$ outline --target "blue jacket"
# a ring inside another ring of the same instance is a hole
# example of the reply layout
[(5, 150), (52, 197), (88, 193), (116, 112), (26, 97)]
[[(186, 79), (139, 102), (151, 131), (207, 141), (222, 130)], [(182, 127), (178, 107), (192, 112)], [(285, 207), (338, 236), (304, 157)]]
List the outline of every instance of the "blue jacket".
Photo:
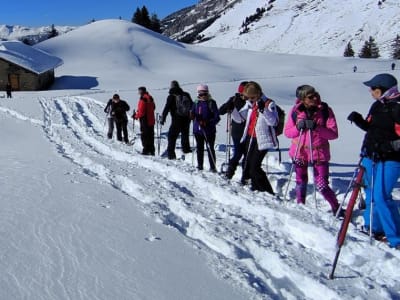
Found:
[(212, 99), (206, 100), (196, 99), (193, 105), (192, 109), (192, 113), (191, 113), (193, 121), (193, 134), (202, 134), (211, 135), (216, 134), (216, 126), (220, 119), (218, 108), (216, 102)]

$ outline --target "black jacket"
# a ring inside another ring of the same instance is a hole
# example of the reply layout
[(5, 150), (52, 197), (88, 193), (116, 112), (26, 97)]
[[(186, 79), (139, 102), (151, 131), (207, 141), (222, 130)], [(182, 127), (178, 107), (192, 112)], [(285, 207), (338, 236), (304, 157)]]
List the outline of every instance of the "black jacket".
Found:
[(126, 121), (128, 120), (126, 112), (127, 112), (131, 109), (130, 108), (126, 101), (122, 100), (120, 100), (117, 102), (112, 101), (111, 104), (111, 116), (115, 118), (115, 121)]
[(396, 161), (400, 161), (400, 152), (393, 149), (391, 142), (400, 139), (400, 95), (399, 97), (382, 102), (378, 100), (374, 102), (369, 111), (367, 118), (356, 122), (357, 126), (366, 131), (362, 147), (362, 155), (370, 158), (374, 160), (384, 161), (389, 160)]
[(185, 95), (193, 102), (191, 97), (190, 94), (184, 91), (179, 87), (174, 87), (169, 90), (169, 94), (167, 98), (166, 103), (163, 110), (161, 122), (164, 123), (167, 117), (168, 113), (170, 113), (171, 114), (172, 122), (179, 121), (190, 121), (189, 115), (188, 117), (186, 117), (180, 116), (176, 114), (176, 96), (179, 95)]
[[(227, 113), (231, 113), (236, 107), (237, 112), (238, 111), (246, 104), (246, 101), (241, 97), (239, 93), (236, 93), (235, 96), (230, 97), (219, 109), (219, 115), (223, 115)], [(244, 118), (242, 123), (238, 123), (233, 120), (232, 119), (231, 126), (231, 130), (232, 128), (231, 134), (234, 139), (238, 139), (240, 140), (243, 135), (243, 132), (245, 128), (246, 121)]]

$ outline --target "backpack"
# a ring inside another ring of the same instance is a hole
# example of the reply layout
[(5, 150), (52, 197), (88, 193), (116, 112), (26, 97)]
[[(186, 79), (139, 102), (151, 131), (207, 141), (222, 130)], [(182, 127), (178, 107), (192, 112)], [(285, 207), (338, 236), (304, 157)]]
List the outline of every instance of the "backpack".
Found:
[[(278, 118), (278, 124), (275, 126), (274, 127), (276, 136), (278, 136), (282, 134), (284, 129), (285, 121), (285, 111), (279, 106), (278, 106), (275, 101), (276, 110), (277, 108)], [(271, 101), (274, 101), (271, 99), (267, 99), (265, 106), (268, 106)]]
[[(329, 113), (328, 104), (325, 102), (321, 102), (322, 108), (322, 113), (324, 124), (325, 127), (326, 125), (326, 123), (329, 117)], [(296, 124), (297, 120), (297, 113), (294, 109), (292, 113), (292, 118), (295, 124)]]
[(189, 117), (192, 106), (192, 101), (188, 95), (184, 93), (184, 94), (179, 95), (175, 95), (176, 103), (176, 114), (179, 116), (185, 117)]

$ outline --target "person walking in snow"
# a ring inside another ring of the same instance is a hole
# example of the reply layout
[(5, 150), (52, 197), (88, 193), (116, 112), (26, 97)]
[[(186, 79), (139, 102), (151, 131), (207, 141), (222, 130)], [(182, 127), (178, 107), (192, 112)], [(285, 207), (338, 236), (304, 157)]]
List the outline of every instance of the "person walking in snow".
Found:
[[(128, 126), (128, 119), (126, 114), (130, 109), (130, 108), (126, 101), (120, 99), (119, 95), (118, 94), (114, 94), (112, 100), (110, 108), (110, 114), (112, 118), (115, 122), (117, 134), (117, 138), (118, 142), (123, 140), (127, 145), (129, 142), (127, 124)], [(111, 132), (111, 136), (107, 136), (110, 138), (112, 137), (112, 133)], [(122, 136), (123, 133), (123, 138)]]
[(168, 159), (176, 159), (175, 147), (177, 138), (181, 133), (181, 144), (183, 153), (190, 153), (191, 151), (189, 138), (190, 122), (191, 124), (190, 113), (193, 105), (193, 101), (189, 93), (183, 91), (179, 84), (175, 79), (171, 83), (169, 92), (163, 112), (162, 112), (160, 124), (164, 125), (169, 112), (171, 116), (171, 124), (168, 133), (168, 145), (167, 149)]
[(6, 86), (6, 90), (7, 98), (12, 98), (12, 87), (10, 83), (11, 82), (7, 82)]
[(262, 162), (269, 148), (278, 148), (278, 142), (276, 136), (274, 127), (278, 122), (278, 113), (276, 107), (275, 102), (267, 98), (263, 93), (260, 85), (255, 82), (251, 81), (244, 87), (244, 94), (248, 99), (248, 111), (244, 130), (241, 142), (245, 143), (245, 154), (244, 173), (245, 179), (248, 175), (251, 180), (251, 190), (261, 191), (265, 191), (275, 196), (275, 194), (265, 172), (262, 168)]
[[(390, 247), (400, 249), (400, 217), (398, 207), (392, 197), (392, 192), (400, 176), (400, 95), (397, 85), (397, 80), (392, 74), (377, 74), (371, 79), (363, 83), (370, 88), (371, 95), (374, 100), (365, 119), (361, 114), (355, 111), (350, 113), (348, 120), (356, 124), (358, 127), (366, 132), (362, 143), (361, 154), (362, 159), (361, 164), (365, 169), (364, 179), (366, 199), (366, 208), (364, 212), (364, 227), (367, 231), (371, 230), (375, 237), (386, 235)], [(372, 224), (370, 223), (372, 215)]]
[(142, 153), (144, 155), (155, 155), (154, 135), (155, 115), (155, 105), (153, 97), (147, 91), (146, 87), (142, 86), (138, 88), (138, 92), (140, 96), (136, 113), (132, 117), (135, 119), (139, 119), (140, 122), (141, 140), (143, 148)]
[[(108, 127), (108, 130), (107, 135), (108, 139), (112, 139), (114, 128), (115, 120), (113, 116), (111, 114), (112, 105), (113, 101), (113, 98), (111, 98), (107, 103), (106, 107), (104, 108), (104, 112), (108, 115), (106, 115)], [(115, 94), (114, 96), (116, 96)]]
[(225, 176), (230, 180), (234, 175), (237, 167), (242, 157), (244, 156), (245, 148), (241, 141), (245, 127), (247, 114), (248, 106), (245, 105), (247, 98), (244, 94), (244, 89), (248, 81), (244, 81), (239, 84), (237, 93), (229, 98), (219, 109), (219, 114), (221, 115), (230, 114), (231, 116), (230, 131), (233, 142), (233, 156), (229, 160)]
[(216, 157), (214, 147), (216, 136), (216, 126), (220, 119), (217, 104), (210, 94), (208, 86), (204, 84), (197, 85), (197, 98), (194, 103), (191, 112), (191, 118), (193, 121), (193, 133), (196, 141), (197, 163), (197, 167), (199, 170), (203, 170), (204, 154), (204, 146), (206, 146), (210, 168), (210, 171), (217, 172), (216, 165)]
[[(335, 216), (339, 208), (339, 204), (334, 192), (329, 185), (329, 162), (331, 158), (329, 140), (333, 140), (338, 138), (338, 129), (334, 113), (327, 103), (321, 101), (319, 93), (311, 85), (301, 85), (296, 92), (297, 99), (295, 104), (290, 111), (285, 125), (284, 132), (285, 136), (292, 139), (289, 154), (293, 162), (296, 176), (296, 195), (297, 203), (305, 205), (308, 180), (308, 165), (312, 165), (314, 177), (314, 183), (316, 188), (330, 205), (333, 213)], [(344, 217), (344, 209), (339, 212), (340, 217)]]

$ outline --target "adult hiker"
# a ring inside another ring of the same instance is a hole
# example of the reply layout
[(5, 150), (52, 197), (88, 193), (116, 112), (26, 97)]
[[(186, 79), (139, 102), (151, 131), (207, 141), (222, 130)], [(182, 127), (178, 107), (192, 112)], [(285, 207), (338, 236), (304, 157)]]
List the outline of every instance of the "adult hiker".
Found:
[(361, 114), (354, 111), (348, 116), (348, 120), (355, 123), (357, 126), (366, 132), (362, 143), (361, 154), (362, 159), (361, 164), (365, 169), (364, 178), (366, 201), (366, 208), (364, 212), (364, 226), (370, 233), (376, 237), (382, 236), (383, 233), (389, 242), (389, 246), (400, 249), (400, 217), (397, 202), (392, 199), (392, 192), (400, 176), (400, 94), (398, 90), (396, 78), (392, 75), (383, 73), (375, 76), (371, 79), (363, 83), (368, 86), (372, 97), (374, 100), (365, 119)]
[(153, 97), (147, 91), (146, 87), (142, 86), (138, 88), (138, 92), (140, 97), (135, 115), (131, 116), (135, 119), (138, 119), (140, 123), (141, 139), (142, 144), (143, 148), (142, 153), (144, 155), (155, 155), (154, 133), (155, 117), (155, 105)]
[[(336, 215), (340, 206), (334, 192), (329, 185), (329, 162), (331, 158), (329, 140), (333, 140), (338, 138), (338, 129), (334, 113), (327, 103), (321, 101), (319, 93), (311, 85), (302, 85), (296, 90), (297, 99), (289, 114), (285, 125), (284, 132), (285, 136), (292, 139), (289, 154), (294, 165), (296, 177), (296, 195), (297, 203), (301, 204), (305, 204), (307, 191), (308, 177), (308, 166), (312, 166), (314, 177), (314, 186), (322, 195), (331, 207), (333, 214)], [(339, 212), (340, 217), (344, 217), (344, 209)]]
[[(233, 142), (233, 156), (229, 158), (228, 167), (225, 174), (228, 179), (231, 179), (234, 175), (237, 167), (240, 161), (244, 154), (245, 150), (244, 144), (240, 143), (245, 127), (246, 121), (248, 108), (245, 104), (247, 99), (243, 92), (245, 87), (248, 82), (244, 81), (239, 84), (237, 92), (235, 95), (230, 97), (219, 109), (219, 114), (221, 115), (230, 114), (231, 118), (231, 123), (226, 126), (231, 126), (230, 130), (226, 130), (231, 134)], [(228, 147), (231, 145), (227, 145)]]
[[(128, 103), (120, 98), (119, 94), (114, 94), (110, 106), (110, 115), (115, 125), (117, 133), (117, 141), (123, 141), (128, 144), (129, 142), (127, 124), (128, 126), (128, 118), (126, 113), (130, 110)], [(112, 131), (110, 135), (107, 136), (112, 139)]]
[(249, 100), (249, 107), (246, 119), (245, 127), (241, 141), (245, 143), (245, 155), (244, 172), (251, 178), (251, 190), (265, 191), (273, 195), (275, 194), (265, 172), (262, 168), (262, 162), (269, 149), (278, 147), (278, 142), (276, 136), (274, 127), (278, 122), (278, 114), (276, 108), (275, 102), (267, 99), (263, 93), (260, 85), (255, 82), (251, 81), (244, 87), (244, 94)]
[(209, 87), (204, 84), (197, 85), (197, 98), (194, 103), (191, 112), (191, 117), (193, 121), (193, 133), (195, 137), (196, 143), (197, 163), (197, 167), (199, 170), (203, 170), (204, 154), (204, 146), (206, 146), (209, 161), (210, 171), (217, 172), (216, 165), (216, 157), (214, 147), (216, 136), (216, 126), (220, 119), (218, 108), (216, 102), (209, 93)]
[(181, 145), (183, 153), (191, 153), (191, 150), (189, 138), (190, 122), (191, 124), (190, 114), (193, 104), (190, 94), (182, 90), (177, 80), (173, 80), (171, 83), (169, 92), (164, 109), (163, 110), (160, 123), (164, 125), (169, 112), (171, 116), (171, 124), (168, 133), (168, 144), (167, 151), (168, 159), (176, 159), (176, 155), (175, 151), (176, 145), (176, 141), (180, 133), (181, 136)]
[[(104, 111), (107, 115), (106, 114), (107, 123), (108, 127), (107, 136), (109, 139), (112, 139), (115, 125), (115, 120), (111, 113), (112, 108), (113, 98), (111, 98), (107, 103), (104, 109)], [(113, 95), (116, 97), (117, 95), (118, 94)]]

